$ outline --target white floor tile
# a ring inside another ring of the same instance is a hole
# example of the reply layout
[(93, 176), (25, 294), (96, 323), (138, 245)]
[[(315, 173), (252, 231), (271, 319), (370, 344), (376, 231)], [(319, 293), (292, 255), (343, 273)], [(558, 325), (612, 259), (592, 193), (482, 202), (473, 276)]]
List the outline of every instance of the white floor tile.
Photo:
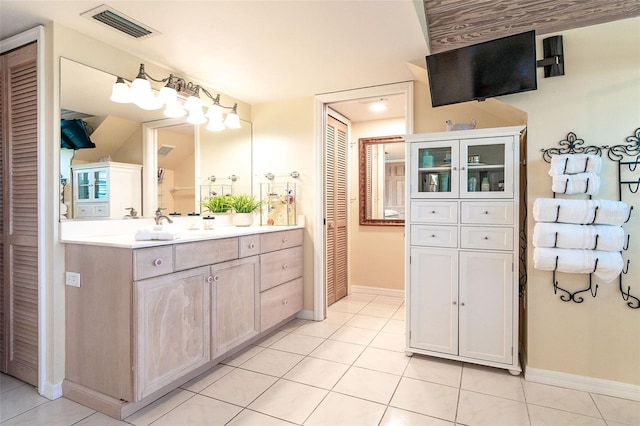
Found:
[(245, 409), (239, 414), (230, 422), (225, 426), (280, 426), (293, 425), (295, 424), (286, 421), (247, 409)]
[(335, 385), (349, 368), (348, 365), (318, 358), (308, 357), (304, 359), (285, 375), (284, 378), (292, 381), (317, 387), (329, 390), (335, 386)]
[(323, 338), (327, 338), (330, 336), (341, 327), (341, 324), (333, 323), (326, 321), (312, 321), (296, 329), (294, 333), (306, 335), (316, 337)]
[(242, 364), (242, 368), (269, 375), (279, 377), (281, 377), (285, 374), (299, 362), (304, 358), (302, 355), (275, 350), (268, 348)]
[(364, 350), (366, 346), (334, 340), (327, 340), (317, 347), (310, 355), (312, 357), (333, 361), (346, 364), (352, 364)]
[(597, 408), (589, 393), (575, 390), (525, 381), (522, 381), (527, 403), (553, 408), (593, 417), (600, 417), (600, 413)]
[(460, 362), (413, 354), (403, 376), (407, 377), (454, 387), (459, 388), (463, 366)]
[(343, 325), (355, 315), (354, 313), (349, 313), (337, 311), (327, 310), (327, 318), (324, 320), (332, 324)]
[(266, 348), (259, 346), (249, 346), (249, 347), (230, 357), (222, 361), (222, 363), (230, 366), (237, 367), (241, 365), (250, 359), (264, 350)]
[(65, 398), (60, 398), (53, 401), (49, 401), (34, 408), (7, 421), (2, 423), (3, 426), (7, 425), (12, 426), (22, 425), (27, 426), (48, 425), (71, 425), (93, 414), (95, 411)]
[(525, 397), (521, 377), (511, 375), (508, 371), (487, 367), (465, 364), (463, 370), (461, 388), (467, 390), (515, 400), (525, 402)]
[(592, 394), (593, 399), (597, 405), (604, 418), (607, 422), (612, 421), (630, 425), (640, 425), (640, 402), (600, 395), (596, 394)]
[(407, 410), (450, 421), (455, 420), (459, 389), (455, 388), (414, 379), (403, 377), (400, 382), (396, 391), (390, 403), (391, 406)]
[(328, 307), (328, 311), (333, 312), (341, 312), (354, 314), (357, 313), (368, 304), (365, 302), (358, 302), (356, 301), (352, 302), (343, 299), (333, 304)]
[(330, 338), (332, 340), (337, 340), (345, 342), (363, 345), (367, 345), (371, 342), (378, 332), (374, 330), (348, 326), (346, 324), (336, 331)]
[(181, 386), (182, 389), (188, 390), (192, 392), (198, 393), (225, 375), (234, 370), (232, 366), (223, 364), (219, 364), (212, 369), (195, 378)]
[(0, 400), (0, 422), (3, 422), (49, 401), (45, 398), (39, 395), (34, 387), (30, 385), (22, 383), (20, 386), (16, 386), (7, 391), (2, 393)]
[(352, 302), (359, 302), (368, 303), (375, 299), (376, 295), (365, 293), (352, 293), (350, 294), (341, 300), (346, 300)]
[(202, 391), (201, 394), (233, 404), (245, 407), (255, 400), (261, 394), (279, 379), (275, 377), (239, 368), (223, 377)]
[(388, 319), (394, 316), (398, 309), (399, 308), (389, 306), (368, 304), (361, 310), (360, 310), (359, 314), (364, 315), (387, 318)]
[(185, 402), (153, 423), (154, 426), (198, 425), (223, 425), (235, 417), (243, 408), (201, 395), (196, 395)]
[(365, 315), (359, 314), (354, 315), (354, 317), (345, 324), (345, 326), (361, 328), (372, 330), (379, 331), (384, 327), (389, 320), (385, 318)]
[(401, 320), (391, 319), (385, 325), (381, 331), (389, 333), (400, 334), (404, 336), (406, 331), (406, 328), (405, 321)]
[(180, 389), (176, 389), (163, 397), (125, 419), (126, 422), (137, 426), (146, 426), (150, 424), (166, 414), (195, 395), (193, 392)]
[(123, 421), (117, 420), (111, 417), (105, 415), (99, 412), (95, 412), (95, 413), (86, 418), (79, 422), (73, 424), (73, 426), (125, 426), (130, 424)]
[(387, 296), (381, 296), (379, 295), (373, 300), (369, 303), (376, 305), (382, 305), (395, 307), (397, 308), (401, 306), (404, 302), (404, 298), (399, 297)]
[(388, 407), (379, 426), (453, 426), (454, 423), (447, 421), (400, 409), (393, 407)]
[(368, 346), (374, 347), (401, 352), (405, 353), (406, 345), (406, 339), (405, 335), (398, 334), (388, 333), (381, 331), (376, 336)]
[(309, 322), (308, 320), (298, 319), (300, 318), (295, 318), (282, 326), (277, 330), (282, 331), (288, 333), (293, 331), (299, 327)]
[(255, 343), (256, 346), (264, 347), (268, 347), (278, 341), (285, 336), (289, 334), (283, 331), (277, 331), (273, 333), (272, 333), (267, 337)]
[(400, 377), (398, 376), (357, 367), (351, 367), (340, 380), (336, 385), (333, 390), (337, 392), (379, 403), (388, 404), (398, 384)]
[(1, 393), (5, 392), (14, 388), (25, 384), (25, 383), (11, 376), (6, 375), (2, 373), (0, 373), (0, 393)]
[(382, 417), (387, 406), (333, 392), (331, 392), (320, 404), (305, 423), (305, 426), (362, 426), (377, 425)]
[(465, 425), (482, 426), (529, 426), (530, 424), (527, 409), (527, 405), (524, 403), (507, 399), (461, 390), (457, 418), (457, 422)]
[(353, 365), (360, 367), (397, 375), (402, 375), (411, 358), (402, 353), (383, 349), (367, 347)]
[(528, 407), (529, 415), (532, 426), (607, 426), (604, 420), (600, 418), (590, 417), (564, 411), (529, 404)]
[(401, 305), (392, 317), (392, 319), (406, 321), (406, 313), (404, 305)]
[(281, 339), (270, 346), (270, 348), (288, 352), (296, 353), (302, 355), (307, 355), (311, 352), (325, 340), (322, 338), (304, 335), (303, 334), (291, 333)]
[(302, 424), (318, 405), (329, 391), (285, 380), (280, 380), (270, 388), (249, 406), (250, 409), (278, 418), (294, 423)]

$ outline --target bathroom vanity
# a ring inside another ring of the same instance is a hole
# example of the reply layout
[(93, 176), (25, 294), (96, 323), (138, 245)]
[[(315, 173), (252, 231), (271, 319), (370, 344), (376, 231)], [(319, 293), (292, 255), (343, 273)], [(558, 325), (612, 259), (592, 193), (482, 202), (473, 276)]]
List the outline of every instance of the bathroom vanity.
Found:
[(66, 271), (80, 273), (80, 287), (66, 286), (66, 377), (62, 387), (64, 396), (116, 418), (122, 419), (217, 364), (222, 360), (259, 339), (294, 317), (303, 308), (303, 230), (299, 227), (260, 227), (231, 228), (188, 234), (181, 239), (169, 241), (138, 241), (116, 237), (78, 239), (66, 241)]

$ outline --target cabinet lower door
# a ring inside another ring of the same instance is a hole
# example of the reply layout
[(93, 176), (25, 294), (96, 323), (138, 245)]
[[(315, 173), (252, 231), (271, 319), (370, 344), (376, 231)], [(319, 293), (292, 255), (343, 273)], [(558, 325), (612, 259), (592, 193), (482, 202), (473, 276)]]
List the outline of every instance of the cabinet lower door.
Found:
[(140, 281), (134, 282), (134, 340), (136, 357), (133, 362), (136, 366), (134, 390), (137, 400), (143, 398), (209, 361), (210, 349), (210, 294), (208, 281), (209, 267), (184, 271)]
[(212, 266), (213, 280), (211, 301), (212, 305), (212, 359), (239, 345), (260, 332), (259, 312), (259, 262), (257, 256), (226, 262)]
[(410, 331), (410, 343), (411, 347), (454, 355), (458, 353), (458, 254), (457, 250), (421, 248), (412, 247), (410, 254)]
[(460, 356), (489, 361), (511, 364), (513, 360), (513, 300), (514, 290), (513, 269), (513, 255), (509, 253), (481, 252), (470, 252), (460, 251), (460, 295), (459, 300)]

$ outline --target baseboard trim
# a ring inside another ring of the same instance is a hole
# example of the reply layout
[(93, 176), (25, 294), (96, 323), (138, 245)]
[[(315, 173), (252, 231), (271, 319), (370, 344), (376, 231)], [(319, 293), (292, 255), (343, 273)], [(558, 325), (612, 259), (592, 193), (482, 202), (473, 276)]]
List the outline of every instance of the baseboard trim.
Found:
[(40, 395), (48, 399), (53, 400), (60, 398), (63, 394), (62, 389), (62, 382), (55, 384), (45, 381), (40, 391)]
[(400, 290), (381, 288), (377, 287), (349, 285), (350, 293), (363, 293), (379, 295), (404, 298), (405, 294), (404, 290)]
[(314, 311), (312, 310), (302, 310), (298, 312), (295, 317), (300, 319), (309, 320), (314, 320)]
[(636, 401), (640, 401), (640, 386), (619, 382), (559, 372), (526, 367), (525, 372), (525, 379), (528, 381), (557, 386), (583, 391)]

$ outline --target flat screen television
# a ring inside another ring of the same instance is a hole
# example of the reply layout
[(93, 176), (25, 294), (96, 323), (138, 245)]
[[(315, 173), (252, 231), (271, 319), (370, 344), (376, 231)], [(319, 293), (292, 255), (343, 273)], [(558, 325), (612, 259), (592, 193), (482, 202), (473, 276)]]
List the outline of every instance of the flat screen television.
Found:
[(483, 100), (487, 98), (537, 89), (535, 31), (531, 31), (519, 34), (435, 54), (426, 57), (427, 67), (433, 107), (475, 100)]

